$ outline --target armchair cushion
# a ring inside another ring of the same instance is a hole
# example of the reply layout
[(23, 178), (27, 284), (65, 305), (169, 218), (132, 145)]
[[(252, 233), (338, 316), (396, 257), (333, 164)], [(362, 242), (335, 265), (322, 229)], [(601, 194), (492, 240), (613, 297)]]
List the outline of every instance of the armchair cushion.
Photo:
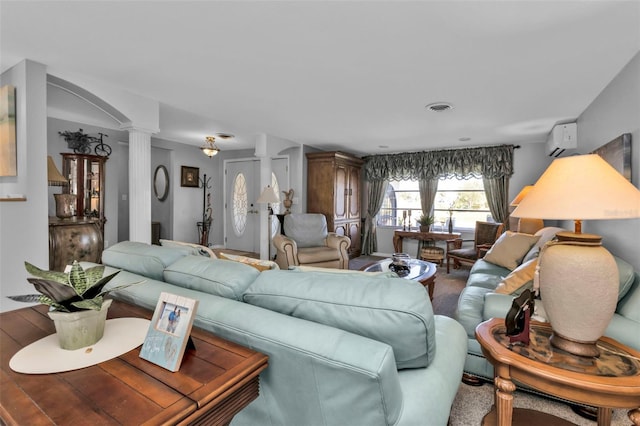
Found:
[(512, 270), (516, 269), (532, 246), (538, 241), (540, 237), (532, 235), (516, 233), (511, 231), (507, 231), (501, 235), (492, 247), (486, 254), (484, 258), (487, 261)]
[(340, 259), (340, 252), (334, 248), (329, 247), (325, 246), (310, 247), (302, 248), (298, 246), (298, 259), (301, 264), (306, 264), (327, 262), (336, 260)]
[(289, 214), (285, 216), (283, 227), (285, 235), (293, 240), (297, 243), (298, 248), (314, 247), (321, 246), (326, 246), (326, 239), (328, 232), (326, 219), (323, 214)]
[(416, 368), (428, 366), (435, 356), (435, 330), (433, 313), (428, 294), (420, 284), (414, 281), (397, 278), (375, 277), (359, 274), (341, 274), (339, 281), (333, 272), (297, 272), (272, 270), (263, 272), (247, 290), (244, 295), (245, 302), (288, 315), (324, 324), (389, 344), (393, 349), (398, 368)]

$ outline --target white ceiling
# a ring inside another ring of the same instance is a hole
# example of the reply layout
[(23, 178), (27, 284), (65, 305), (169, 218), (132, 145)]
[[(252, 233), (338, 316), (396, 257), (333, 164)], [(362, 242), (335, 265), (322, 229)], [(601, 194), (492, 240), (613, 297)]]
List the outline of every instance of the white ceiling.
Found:
[[(205, 136), (221, 131), (238, 135), (235, 142), (222, 142), (223, 148), (249, 147), (259, 132), (328, 150), (338, 149), (360, 154), (406, 151), (487, 144), (542, 142), (554, 123), (575, 120), (640, 49), (640, 1), (630, 1), (244, 1), (0, 1), (0, 64), (2, 72), (25, 58), (46, 64), (52, 70), (63, 70), (123, 88), (161, 103), (160, 138), (201, 146)], [(447, 112), (428, 112), (424, 105), (440, 101), (451, 102), (455, 108)]]

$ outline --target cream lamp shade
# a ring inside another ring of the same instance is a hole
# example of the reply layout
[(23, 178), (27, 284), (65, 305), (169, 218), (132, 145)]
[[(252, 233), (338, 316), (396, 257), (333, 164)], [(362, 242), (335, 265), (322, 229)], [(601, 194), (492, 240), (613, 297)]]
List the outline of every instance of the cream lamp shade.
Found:
[(532, 188), (533, 190), (533, 185), (528, 185), (524, 187), (523, 188), (511, 202), (510, 205), (512, 207), (517, 207), (524, 197), (529, 193)]
[(597, 154), (568, 157), (554, 160), (513, 212), (512, 216), (575, 221), (575, 232), (558, 232), (556, 241), (549, 242), (541, 249), (534, 281), (539, 283), (541, 299), (553, 331), (550, 340), (552, 346), (578, 356), (591, 357), (599, 356), (597, 341), (604, 333), (616, 309), (619, 285), (619, 275), (616, 259), (600, 244), (601, 236), (581, 233), (581, 220), (627, 219), (640, 217), (640, 191)]
[(576, 233), (581, 233), (580, 220), (620, 219), (640, 218), (640, 191), (598, 155), (590, 154), (556, 159), (552, 163), (522, 200), (518, 204), (510, 216), (562, 220), (576, 220)]
[(256, 203), (263, 204), (273, 203), (277, 203), (279, 202), (279, 198), (272, 187), (271, 186), (267, 186), (262, 192), (258, 198)]
[(68, 180), (61, 175), (54, 162), (51, 156), (47, 156), (47, 166), (48, 186), (63, 186), (69, 184)]

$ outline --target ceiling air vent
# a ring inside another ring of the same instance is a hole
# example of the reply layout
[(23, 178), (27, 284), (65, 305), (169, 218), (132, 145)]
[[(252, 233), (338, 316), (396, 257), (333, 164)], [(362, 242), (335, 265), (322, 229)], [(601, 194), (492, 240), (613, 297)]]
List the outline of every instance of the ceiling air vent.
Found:
[(442, 112), (447, 111), (453, 109), (453, 105), (450, 104), (445, 102), (437, 102), (435, 103), (427, 104), (425, 108), (430, 111), (437, 112)]

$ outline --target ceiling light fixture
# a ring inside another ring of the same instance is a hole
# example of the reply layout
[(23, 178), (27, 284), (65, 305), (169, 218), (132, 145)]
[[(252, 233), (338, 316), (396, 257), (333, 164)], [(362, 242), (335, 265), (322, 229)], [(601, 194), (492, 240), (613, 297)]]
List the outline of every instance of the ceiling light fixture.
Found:
[(200, 148), (203, 152), (206, 155), (211, 158), (216, 155), (220, 152), (220, 150), (215, 144), (215, 137), (211, 136), (208, 136), (204, 139), (206, 139), (206, 145), (205, 145)]
[(432, 103), (425, 106), (426, 109), (433, 112), (442, 112), (450, 110), (454, 108), (452, 104), (445, 102), (434, 102), (436, 103)]

